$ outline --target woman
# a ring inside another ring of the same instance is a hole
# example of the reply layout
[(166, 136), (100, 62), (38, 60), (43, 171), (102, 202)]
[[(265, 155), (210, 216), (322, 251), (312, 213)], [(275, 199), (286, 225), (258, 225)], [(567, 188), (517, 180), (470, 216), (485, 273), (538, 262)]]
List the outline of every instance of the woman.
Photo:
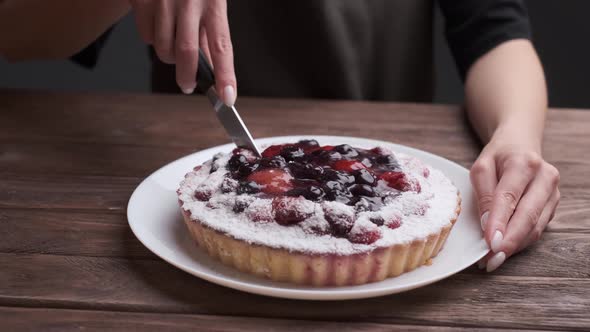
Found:
[[(223, 0), (138, 0), (127, 2), (120, 0), (88, 0), (83, 2), (30, 0), (0, 0), (0, 54), (9, 59), (48, 58), (65, 58), (83, 50), (74, 57), (82, 63), (96, 56), (100, 43), (90, 44), (97, 39), (103, 40), (105, 31), (130, 10), (135, 13), (138, 29), (144, 41), (154, 48), (153, 87), (155, 91), (178, 91), (175, 84), (185, 93), (194, 92), (199, 47), (203, 48), (215, 67), (216, 87), (225, 103), (232, 106), (237, 96), (236, 76), (240, 78), (240, 93), (245, 95), (410, 101), (430, 101), (432, 97), (432, 0), (377, 0), (371, 1), (343, 0), (305, 0), (295, 2), (263, 0), (233, 1), (228, 4)], [(438, 0), (446, 20), (447, 38), (465, 85), (466, 109), (472, 125), (486, 145), (471, 169), (471, 179), (477, 195), (482, 227), (492, 252), (478, 264), (492, 272), (509, 257), (538, 240), (554, 214), (560, 195), (558, 188), (559, 174), (556, 168), (544, 161), (541, 155), (541, 144), (547, 106), (547, 96), (543, 70), (531, 42), (528, 18), (521, 0)]]

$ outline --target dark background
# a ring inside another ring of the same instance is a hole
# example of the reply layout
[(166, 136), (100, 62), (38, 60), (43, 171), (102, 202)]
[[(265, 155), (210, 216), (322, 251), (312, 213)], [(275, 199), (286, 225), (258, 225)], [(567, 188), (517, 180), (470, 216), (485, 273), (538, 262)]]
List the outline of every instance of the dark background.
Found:
[[(134, 25), (134, 17), (128, 16), (116, 27), (103, 52), (96, 68), (90, 71), (67, 61), (45, 61), (10, 64), (0, 59), (0, 87), (47, 89), (60, 90), (81, 90), (149, 92), (149, 81), (150, 65), (146, 49), (140, 40)], [(534, 42), (545, 67), (550, 93), (550, 105), (556, 107), (590, 108), (590, 92), (586, 91), (590, 84), (590, 79), (587, 75), (590, 56), (590, 45), (587, 40), (590, 35), (590, 22), (587, 18), (590, 8), (590, 1), (584, 0), (557, 1), (553, 0), (528, 0), (528, 5), (533, 28)], [(436, 72), (437, 76), (435, 102), (460, 103), (462, 99), (462, 88), (452, 59), (443, 36), (442, 20), (437, 12), (435, 42)]]

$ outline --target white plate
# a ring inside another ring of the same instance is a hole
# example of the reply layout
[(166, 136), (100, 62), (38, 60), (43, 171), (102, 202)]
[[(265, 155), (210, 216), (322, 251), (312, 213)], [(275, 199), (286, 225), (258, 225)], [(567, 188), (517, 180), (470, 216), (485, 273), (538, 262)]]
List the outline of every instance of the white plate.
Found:
[(275, 282), (240, 272), (224, 265), (210, 257), (195, 245), (183, 223), (175, 191), (186, 173), (195, 166), (209, 159), (216, 153), (221, 151), (228, 152), (233, 148), (231, 144), (215, 147), (192, 154), (177, 160), (163, 167), (149, 176), (136, 188), (129, 201), (127, 213), (130, 227), (139, 240), (154, 253), (173, 265), (196, 276), (214, 283), (243, 291), (270, 296), (295, 299), (324, 300), (341, 300), (373, 297), (405, 291), (432, 283), (459, 272), (477, 261), (487, 253), (489, 249), (484, 241), (469, 179), (468, 170), (453, 162), (433, 154), (412, 148), (387, 142), (358, 138), (326, 136), (289, 136), (262, 139), (256, 140), (259, 145), (276, 143), (293, 142), (307, 138), (315, 138), (323, 145), (349, 144), (354, 146), (370, 148), (379, 145), (389, 146), (392, 150), (416, 156), (425, 162), (443, 171), (462, 192), (462, 211), (443, 249), (430, 266), (423, 266), (413, 271), (379, 282), (356, 286), (315, 288)]

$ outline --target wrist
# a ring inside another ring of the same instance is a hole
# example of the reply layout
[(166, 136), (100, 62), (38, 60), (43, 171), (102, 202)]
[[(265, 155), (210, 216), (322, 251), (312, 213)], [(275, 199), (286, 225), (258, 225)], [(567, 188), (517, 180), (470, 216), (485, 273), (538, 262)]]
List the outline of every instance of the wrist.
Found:
[(489, 143), (496, 145), (507, 145), (515, 147), (520, 147), (520, 149), (524, 149), (541, 154), (543, 129), (534, 128), (529, 125), (523, 125), (527, 122), (506, 122), (501, 124), (494, 130)]

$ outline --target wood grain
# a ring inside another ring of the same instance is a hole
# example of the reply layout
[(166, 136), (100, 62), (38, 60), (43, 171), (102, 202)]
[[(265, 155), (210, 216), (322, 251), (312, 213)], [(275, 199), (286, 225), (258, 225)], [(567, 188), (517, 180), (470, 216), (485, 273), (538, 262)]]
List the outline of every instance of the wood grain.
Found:
[[(549, 112), (543, 156), (560, 169), (562, 200), (554, 220), (539, 244), (510, 259), (495, 274), (486, 274), (473, 267), (446, 280), (410, 292), (366, 300), (323, 303), (274, 299), (238, 292), (197, 279), (160, 260), (139, 243), (128, 228), (125, 211), (130, 194), (145, 176), (176, 158), (204, 148), (228, 142), (205, 98), (165, 95), (24, 92), (0, 89), (0, 290), (0, 330), (92, 330), (103, 329), (178, 330), (195, 329), (222, 331), (293, 330), (410, 330), (455, 331), (479, 328), (566, 330), (590, 331), (590, 157), (590, 111), (557, 109)], [(451, 105), (439, 105), (240, 98), (240, 111), (255, 137), (309, 134), (357, 136), (396, 142), (431, 151), (469, 168), (481, 148), (467, 124), (461, 108)]]
[[(145, 248), (135, 237), (129, 228), (125, 214), (100, 213), (96, 211), (86, 211), (72, 212), (61, 210), (4, 209), (0, 211), (0, 246), (0, 253), (46, 254), (72, 256), (155, 259), (159, 259)], [(537, 245), (508, 261), (497, 273), (501, 275), (576, 278), (590, 278), (590, 238), (590, 233), (556, 233), (548, 232)], [(474, 266), (468, 272), (477, 273)], [(538, 264), (541, 260), (545, 264)]]
[[(341, 332), (386, 331), (402, 331), (415, 332), (419, 331), (448, 332), (479, 331), (483, 332), (496, 330), (487, 328), (473, 327), (429, 326), (419, 325), (404, 325), (380, 323), (317, 321), (274, 319), (208, 315), (166, 314), (79, 310), (60, 309), (0, 307), (0, 320), (9, 331), (35, 331), (47, 330), (63, 332), (74, 331), (157, 331), (214, 331), (218, 332), (269, 331), (290, 331), (294, 332), (313, 331)], [(532, 330), (510, 330), (505, 331), (534, 331)], [(30, 317), (37, 318), (32, 321)]]
[[(333, 302), (292, 301), (262, 297), (231, 290), (197, 279), (161, 261), (42, 255), (0, 254), (0, 266), (4, 267), (0, 272), (0, 305), (10, 306), (17, 305), (35, 306), (43, 304), (53, 307), (129, 311), (187, 313), (270, 317), (275, 318), (367, 321), (406, 324), (425, 322), (435, 325), (473, 325), (487, 327), (535, 328), (540, 326), (556, 329), (564, 328), (573, 329), (590, 326), (590, 279), (567, 278), (517, 277), (493, 275), (483, 273), (458, 275), (429, 286), (401, 294), (365, 300)], [(495, 317), (491, 321), (481, 317)]]

